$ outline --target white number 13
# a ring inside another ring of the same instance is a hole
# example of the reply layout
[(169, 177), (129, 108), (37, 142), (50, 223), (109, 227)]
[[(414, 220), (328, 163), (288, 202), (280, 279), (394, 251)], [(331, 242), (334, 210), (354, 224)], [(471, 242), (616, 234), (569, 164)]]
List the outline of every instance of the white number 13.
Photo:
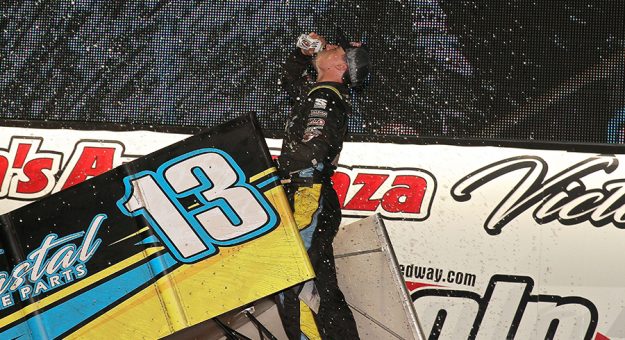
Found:
[[(144, 216), (159, 237), (179, 261), (188, 263), (197, 261), (217, 253), (217, 246), (231, 246), (243, 243), (267, 233), (278, 224), (277, 214), (257, 188), (247, 183), (243, 171), (229, 155), (219, 149), (201, 149), (177, 157), (161, 165), (156, 172), (144, 171), (124, 178), (125, 196), (116, 203), (121, 211), (128, 216)], [(185, 208), (180, 201), (187, 197), (193, 197), (200, 204)]]

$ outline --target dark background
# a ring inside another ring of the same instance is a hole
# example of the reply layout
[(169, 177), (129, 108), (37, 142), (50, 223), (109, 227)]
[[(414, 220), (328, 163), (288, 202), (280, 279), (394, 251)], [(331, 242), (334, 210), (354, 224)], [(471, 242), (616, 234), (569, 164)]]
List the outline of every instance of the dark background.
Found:
[(186, 126), (212, 126), (252, 110), (257, 112), (264, 130), (281, 131), (289, 108), (287, 99), (278, 84), (280, 66), (300, 34), (315, 31), (335, 40), (334, 24), (341, 26), (352, 39), (367, 42), (375, 66), (365, 91), (353, 94), (355, 111), (349, 131), (376, 139), (383, 135), (458, 137), (575, 142), (607, 142), (609, 126), (618, 136), (625, 122), (625, 33), (625, 1), (574, 0), (510, 1), (423, 0), (403, 1), (152, 1), (125, 0), (87, 1), (18, 1), (0, 0), (0, 118), (24, 120), (77, 121)]

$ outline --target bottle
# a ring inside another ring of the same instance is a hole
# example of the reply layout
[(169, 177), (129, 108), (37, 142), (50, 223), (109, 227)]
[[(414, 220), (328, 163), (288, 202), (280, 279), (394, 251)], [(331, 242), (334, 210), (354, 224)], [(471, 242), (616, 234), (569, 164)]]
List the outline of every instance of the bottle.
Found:
[(314, 49), (313, 53), (317, 53), (323, 49), (323, 45), (321, 41), (318, 39), (313, 38), (306, 34), (301, 34), (303, 35), (300, 35), (297, 41), (296, 46), (300, 48), (305, 50)]

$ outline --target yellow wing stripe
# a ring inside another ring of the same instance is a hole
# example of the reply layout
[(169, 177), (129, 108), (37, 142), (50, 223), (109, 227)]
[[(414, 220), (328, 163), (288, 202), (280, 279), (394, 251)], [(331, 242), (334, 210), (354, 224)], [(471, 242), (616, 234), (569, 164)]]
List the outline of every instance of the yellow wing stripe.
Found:
[(110, 244), (109, 246), (116, 244), (132, 237), (140, 234), (148, 230), (149, 228), (150, 227), (145, 227), (136, 232), (121, 239)]
[(266, 170), (259, 173), (251, 177), (250, 177), (249, 181), (250, 183), (255, 181), (271, 173), (276, 172), (277, 172), (277, 169), (275, 167), (271, 167)]
[[(288, 282), (295, 284), (315, 276), (309, 261), (305, 257), (306, 253), (292, 217), (288, 212), (290, 208), (281, 187), (277, 186), (263, 193), (280, 214), (281, 223), (276, 230), (252, 242), (237, 246), (221, 248), (219, 255), (190, 265), (184, 265), (167, 274), (145, 289), (78, 329), (68, 338), (80, 338), (88, 335), (106, 338), (113, 334), (119, 333), (121, 337), (138, 337), (141, 333), (151, 337), (161, 337), (220, 314), (235, 307), (274, 292), (277, 287), (283, 287)], [(67, 287), (0, 320), (0, 327), (6, 326), (68, 297), (105, 279), (159, 251), (165, 247), (152, 247), (72, 284)], [(277, 171), (274, 166), (250, 178), (251, 183)], [(259, 277), (265, 278), (258, 282)]]
[(196, 263), (182, 265), (139, 292), (67, 336), (68, 339), (109, 339), (111, 334), (120, 339), (131, 338), (160, 338), (179, 330), (206, 320), (246, 303), (256, 300), (288, 285), (293, 285), (315, 276), (309, 261), (301, 256), (305, 255), (305, 249), (292, 217), (288, 212), (290, 207), (281, 187), (277, 186), (263, 193), (278, 211), (282, 223), (272, 232), (251, 242), (231, 247), (220, 247), (219, 253)]

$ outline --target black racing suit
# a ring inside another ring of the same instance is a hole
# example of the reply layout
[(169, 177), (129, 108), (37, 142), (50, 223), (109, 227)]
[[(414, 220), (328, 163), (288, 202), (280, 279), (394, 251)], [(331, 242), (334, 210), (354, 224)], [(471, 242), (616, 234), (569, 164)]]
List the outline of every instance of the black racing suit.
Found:
[[(285, 189), (293, 210), (296, 221), (316, 275), (315, 284), (320, 300), (318, 313), (314, 317), (316, 325), (322, 339), (359, 339), (354, 318), (338, 286), (335, 270), (332, 242), (338, 230), (341, 219), (341, 213), (339, 201), (330, 179), (335, 169), (334, 163), (340, 152), (347, 129), (348, 115), (351, 111), (347, 88), (342, 83), (328, 82), (312, 83), (305, 74), (312, 57), (305, 56), (298, 49), (292, 52), (284, 66), (281, 86), (289, 93), (293, 106), (293, 110), (287, 122), (281, 154), (278, 160), (280, 171), (290, 182), (285, 184)], [(290, 339), (300, 339), (300, 319), (298, 295), (302, 286), (298, 286), (282, 293), (278, 304), (284, 327)]]

